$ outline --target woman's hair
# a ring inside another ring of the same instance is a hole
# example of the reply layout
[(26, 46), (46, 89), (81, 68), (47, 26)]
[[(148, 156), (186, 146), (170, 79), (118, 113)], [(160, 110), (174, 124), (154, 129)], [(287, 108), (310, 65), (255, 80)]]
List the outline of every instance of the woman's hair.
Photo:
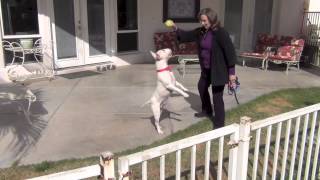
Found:
[(201, 15), (205, 15), (209, 18), (208, 19), (211, 24), (211, 28), (213, 28), (213, 29), (217, 27), (220, 27), (220, 21), (218, 19), (217, 13), (213, 10), (210, 8), (204, 8), (203, 10), (202, 8), (198, 14), (198, 18), (199, 20), (201, 19)]

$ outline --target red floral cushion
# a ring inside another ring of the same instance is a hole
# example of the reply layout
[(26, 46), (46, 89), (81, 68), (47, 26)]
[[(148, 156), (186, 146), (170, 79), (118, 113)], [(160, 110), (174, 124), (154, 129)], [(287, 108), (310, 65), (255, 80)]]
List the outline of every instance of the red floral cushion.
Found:
[(303, 39), (295, 39), (291, 36), (281, 36), (280, 40), (278, 40), (278, 38), (275, 34), (274, 36), (267, 34), (263, 33), (259, 33), (257, 38), (257, 42), (255, 46), (255, 51), (253, 52), (244, 52), (239, 55), (257, 57), (263, 57), (265, 51), (267, 47), (279, 47), (277, 50), (277, 54), (273, 55), (269, 55), (269, 59), (274, 60), (293, 61), (297, 61), (299, 60), (303, 50), (304, 44), (305, 43)]
[(155, 47), (157, 51), (158, 50), (168, 48), (170, 48), (173, 52), (174, 55), (178, 50), (177, 44), (177, 40), (176, 35), (174, 32), (162, 32), (160, 33), (155, 33), (154, 36)]
[(289, 46), (282, 46), (278, 48), (277, 54), (269, 57), (270, 59), (274, 60), (278, 60), (295, 61), (299, 61), (303, 48), (303, 47), (295, 45), (291, 45)]
[(257, 36), (257, 40), (255, 48), (255, 52), (258, 53), (263, 53), (266, 49), (268, 47), (273, 46), (271, 47), (276, 47), (279, 43), (278, 36), (276, 35), (272, 35), (264, 33), (259, 33)]
[(196, 43), (194, 42), (190, 42), (186, 43), (180, 43), (178, 47), (179, 47), (179, 52), (178, 50), (177, 54), (197, 54), (198, 52), (198, 48)]
[(295, 38), (291, 36), (282, 36), (280, 37), (279, 46), (284, 46), (291, 45), (291, 41)]
[(194, 42), (182, 43), (178, 43), (177, 39), (176, 34), (175, 32), (159, 32), (154, 34), (154, 38), (155, 46), (156, 50), (167, 48), (170, 48), (173, 52), (174, 55), (182, 55), (197, 54), (197, 44)]
[(304, 47), (304, 45), (305, 41), (302, 39), (295, 39), (291, 41), (291, 45), (296, 46)]

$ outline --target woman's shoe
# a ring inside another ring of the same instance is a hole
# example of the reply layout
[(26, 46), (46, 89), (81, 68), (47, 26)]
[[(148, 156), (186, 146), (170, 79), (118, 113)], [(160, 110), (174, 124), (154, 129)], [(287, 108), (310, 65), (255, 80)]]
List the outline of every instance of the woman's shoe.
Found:
[(208, 113), (201, 111), (203, 112), (198, 112), (194, 114), (195, 117), (200, 118), (205, 118), (203, 117), (211, 118), (212, 116), (212, 114), (208, 114)]
[(218, 129), (224, 127), (224, 125), (213, 125), (213, 130)]

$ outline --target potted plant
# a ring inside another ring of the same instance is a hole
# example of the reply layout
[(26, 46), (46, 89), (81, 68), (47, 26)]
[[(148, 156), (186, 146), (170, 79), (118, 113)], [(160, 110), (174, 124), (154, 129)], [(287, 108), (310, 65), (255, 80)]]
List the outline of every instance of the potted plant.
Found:
[(33, 48), (33, 39), (20, 39), (21, 46), (26, 49), (30, 49)]

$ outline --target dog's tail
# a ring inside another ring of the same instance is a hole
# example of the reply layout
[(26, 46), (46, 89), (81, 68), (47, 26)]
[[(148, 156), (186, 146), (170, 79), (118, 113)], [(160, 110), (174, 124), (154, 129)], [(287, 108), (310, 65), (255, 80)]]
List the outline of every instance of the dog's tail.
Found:
[(141, 107), (141, 108), (145, 106), (146, 105), (151, 103), (151, 100), (149, 100), (147, 101), (139, 107)]

